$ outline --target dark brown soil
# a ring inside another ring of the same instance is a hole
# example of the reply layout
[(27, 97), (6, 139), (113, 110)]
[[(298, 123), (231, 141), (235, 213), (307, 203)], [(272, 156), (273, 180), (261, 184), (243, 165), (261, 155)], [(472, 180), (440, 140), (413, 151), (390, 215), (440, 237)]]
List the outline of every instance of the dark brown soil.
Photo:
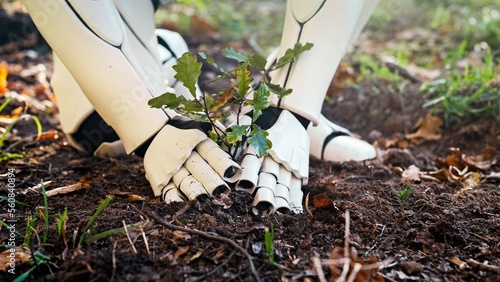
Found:
[[(52, 128), (59, 132), (58, 140), (50, 136), (39, 141), (27, 138), (12, 150), (24, 155), (24, 159), (1, 162), (1, 195), (7, 196), (7, 169), (14, 169), (16, 177), (16, 200), (28, 205), (17, 205), (16, 244), (22, 245), (26, 231), (26, 215), (37, 217), (34, 234), (29, 240), (32, 252), (38, 252), (50, 258), (50, 262), (40, 262), (26, 281), (254, 281), (320, 281), (323, 277), (334, 282), (334, 270), (342, 271), (343, 263), (327, 261), (336, 248), (343, 249), (346, 241), (355, 249), (365, 267), (380, 263), (373, 275), (374, 281), (500, 281), (500, 195), (498, 179), (483, 179), (475, 188), (459, 193), (462, 183), (428, 181), (409, 181), (401, 177), (400, 171), (414, 164), (424, 171), (437, 170), (433, 160), (449, 156), (449, 147), (455, 147), (468, 156), (481, 155), (488, 146), (495, 152), (490, 159), (498, 158), (500, 150), (500, 125), (494, 121), (480, 121), (465, 126), (446, 129), (439, 140), (388, 146), (384, 140), (404, 140), (418, 119), (428, 114), (421, 107), (424, 96), (419, 90), (419, 83), (409, 83), (400, 91), (381, 81), (373, 81), (330, 94), (333, 104), (325, 103), (324, 114), (377, 146), (381, 155), (375, 160), (362, 163), (333, 163), (311, 160), (309, 184), (303, 188), (310, 214), (277, 214), (267, 217), (254, 216), (250, 210), (251, 196), (236, 192), (231, 193), (228, 200), (217, 199), (168, 205), (155, 198), (144, 175), (141, 159), (135, 156), (106, 159), (83, 157), (67, 146), (56, 119), (57, 108), (47, 103), (40, 109), (30, 104), (29, 112), (40, 117), (46, 130)], [(47, 50), (44, 44), (29, 45), (25, 42), (0, 46), (0, 61), (5, 61), (9, 68), (8, 89), (44, 103), (50, 101), (51, 91), (38, 81), (36, 74), (21, 74), (21, 70), (31, 70), (39, 63), (46, 65), (49, 78), (51, 71), (50, 53), (45, 53), (33, 58), (27, 50)], [(39, 209), (44, 206), (42, 194), (27, 190), (42, 181), (51, 181), (47, 190), (79, 183), (87, 188), (76, 192), (48, 198), (50, 226), (46, 245), (41, 244), (44, 226)], [(145, 224), (127, 234), (122, 232), (78, 246), (78, 241), (92, 215), (108, 195), (114, 198), (96, 220), (97, 227), (94, 234), (140, 222)], [(35, 129), (28, 120), (19, 124), (6, 143), (34, 133)], [(265, 229), (274, 226), (274, 264), (270, 262), (264, 239)], [(56, 215), (62, 214), (67, 207), (66, 235), (67, 249), (57, 232)], [(32, 262), (17, 263), (15, 276), (2, 270), (0, 281), (10, 281), (33, 266)], [(153, 219), (153, 213), (173, 225), (204, 233), (174, 230)], [(394, 192), (412, 188), (413, 192), (404, 202)], [(500, 171), (498, 163), (480, 172), (486, 176)], [(7, 244), (8, 231), (4, 225), (0, 234), (0, 244)], [(367, 270), (362, 270), (355, 281), (367, 281)], [(13, 103), (1, 114), (9, 116), (18, 104)], [(2, 219), (8, 219), (6, 202), (2, 200)], [(330, 205), (320, 206), (319, 197), (332, 200)], [(249, 256), (257, 274), (253, 276)], [(323, 263), (321, 269), (316, 268), (318, 259)], [(240, 246), (244, 251), (235, 248), (230, 241)], [(346, 221), (350, 231), (346, 240)], [(221, 46), (214, 44), (213, 50), (219, 50)]]

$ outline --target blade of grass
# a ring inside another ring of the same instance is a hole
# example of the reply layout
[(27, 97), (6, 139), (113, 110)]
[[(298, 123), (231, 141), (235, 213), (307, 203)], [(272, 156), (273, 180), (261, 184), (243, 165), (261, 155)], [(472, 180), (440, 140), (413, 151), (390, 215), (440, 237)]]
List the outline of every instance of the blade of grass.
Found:
[(80, 238), (79, 244), (81, 244), (85, 239), (85, 233), (86, 231), (91, 225), (94, 221), (103, 211), (111, 201), (113, 198), (112, 196), (108, 196), (98, 208), (94, 214), (91, 217), (84, 229), (82, 234)]
[[(122, 227), (118, 228), (112, 229), (87, 237), (84, 242), (92, 242), (106, 237), (112, 235), (116, 234), (125, 233), (125, 227)], [(149, 221), (142, 221), (137, 223), (128, 225), (126, 227), (127, 231), (132, 231), (147, 223)]]
[[(31, 118), (35, 123), (37, 127), (37, 140), (39, 140), (42, 134), (42, 126), (40, 120), (35, 116), (27, 114), (24, 114), (10, 124), (2, 135), (0, 139), (0, 149), (3, 145), (3, 143), (7, 135), (12, 129), (16, 123), (23, 119), (26, 119)], [(2, 151), (2, 155), (4, 152), (8, 152), (12, 147), (12, 145)]]
[(14, 98), (9, 98), (5, 100), (4, 103), (3, 102), (1, 106), (0, 104), (0, 113), (13, 99)]
[[(28, 207), (31, 206), (27, 204), (17, 200), (16, 200), (13, 202), (17, 205), (19, 205)], [(5, 196), (0, 196), (0, 200), (9, 201), (9, 198)]]
[(45, 227), (43, 231), (42, 242), (44, 244), (46, 243), (48, 231), (49, 229), (49, 213), (48, 215), (49, 210), (48, 203), (48, 199), (43, 181), (41, 181), (41, 187), (44, 205), (45, 210), (44, 211), (44, 215)]

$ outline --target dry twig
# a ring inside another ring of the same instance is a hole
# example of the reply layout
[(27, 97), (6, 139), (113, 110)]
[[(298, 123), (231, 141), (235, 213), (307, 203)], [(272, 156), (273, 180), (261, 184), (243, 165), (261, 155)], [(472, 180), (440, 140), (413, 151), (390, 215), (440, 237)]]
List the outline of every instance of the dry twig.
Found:
[(313, 215), (310, 209), (309, 208), (309, 197), (310, 193), (308, 193), (305, 198), (305, 209), (308, 215), (311, 219), (313, 219)]
[(140, 228), (142, 236), (143, 237), (146, 248), (147, 254), (150, 255), (150, 251), (148, 242), (147, 237), (145, 233), (142, 225), (141, 224)]
[(349, 210), (346, 210), (345, 215), (345, 230), (344, 251), (344, 256), (345, 262), (344, 260), (343, 270), (340, 277), (336, 280), (339, 282), (343, 282), (346, 278), (349, 270), (351, 260), (350, 259), (349, 243), (350, 239), (349, 240), (350, 232), (350, 215)]
[(468, 265), (474, 268), (481, 270), (500, 274), (500, 267), (498, 266), (481, 263), (473, 259), (468, 259), (467, 262)]
[(129, 235), (127, 227), (124, 220), (122, 220), (122, 221), (125, 231), (126, 234), (130, 244), (131, 245), (134, 252), (136, 254), (138, 253)]
[(311, 258), (314, 265), (315, 266), (317, 275), (320, 282), (327, 282), (327, 281), (324, 274), (322, 267), (321, 260), (316, 256), (314, 256)]

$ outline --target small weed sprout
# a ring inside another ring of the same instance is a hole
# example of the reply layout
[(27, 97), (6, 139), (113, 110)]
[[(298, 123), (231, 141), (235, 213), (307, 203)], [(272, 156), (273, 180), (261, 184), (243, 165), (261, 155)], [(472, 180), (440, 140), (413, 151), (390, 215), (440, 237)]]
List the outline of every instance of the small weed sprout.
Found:
[(265, 248), (269, 258), (269, 262), (273, 265), (277, 265), (277, 264), (274, 258), (274, 234), (275, 236), (274, 230), (274, 226), (271, 222), (270, 228), (266, 228), (264, 234), (264, 240)]
[[(29, 114), (23, 114), (16, 119), (12, 122), (5, 128), (1, 137), (0, 138), (0, 149), (2, 148), (6, 137), (8, 133), (12, 131), (13, 128), (19, 121), (27, 119), (32, 119), (35, 123), (37, 127), (37, 139), (41, 138), (42, 131), (42, 127), (41, 123), (37, 117)], [(11, 153), (12, 148), (19, 144), (19, 141), (12, 144), (4, 149), (0, 150), (0, 162), (12, 159), (23, 158), (22, 154), (15, 153)], [(0, 112), (11, 102), (13, 98), (9, 98), (4, 101), (0, 107)]]
[[(297, 43), (292, 49), (288, 49), (282, 57), (269, 67), (266, 59), (259, 55), (247, 56), (230, 48), (222, 49), (222, 56), (238, 61), (238, 66), (234, 69), (227, 71), (218, 66), (212, 57), (200, 52), (200, 56), (208, 63), (217, 69), (222, 73), (218, 77), (202, 86), (203, 94), (197, 98), (196, 85), (201, 72), (202, 63), (198, 61), (196, 56), (189, 52), (184, 53), (173, 68), (176, 72), (175, 78), (184, 84), (191, 94), (191, 99), (168, 92), (150, 100), (148, 104), (152, 107), (162, 109), (168, 108), (195, 121), (202, 122), (209, 122), (213, 128), (208, 135), (230, 154), (234, 159), (239, 149), (247, 144), (251, 145), (259, 157), (265, 156), (272, 145), (271, 141), (267, 138), (268, 132), (260, 128), (255, 122), (265, 109), (270, 106), (268, 98), (272, 92), (280, 99), (291, 94), (292, 89), (286, 89), (278, 85), (270, 83), (267, 75), (272, 71), (279, 69), (296, 60), (300, 54), (311, 49), (314, 44), (310, 43), (303, 44)], [(246, 106), (251, 107), (251, 125), (236, 124), (227, 131), (217, 126), (218, 122), (229, 116), (227, 108), (235, 108), (239, 117), (242, 113), (242, 109)], [(217, 93), (210, 93), (203, 91), (206, 84), (215, 82), (228, 78), (232, 86)], [(251, 67), (263, 73), (261, 80), (254, 83)], [(255, 92), (252, 85), (259, 85)]]
[(497, 193), (500, 193), (500, 185), (496, 187), (495, 190)]
[(38, 251), (35, 251), (32, 255), (34, 265), (29, 269), (25, 272), (20, 275), (13, 280), (11, 281), (16, 282), (21, 282), (25, 281), (34, 270), (38, 268), (41, 264), (45, 264), (50, 262), (50, 257), (43, 254)]
[(49, 228), (49, 212), (48, 199), (43, 181), (41, 183), (41, 187), (44, 205), (43, 211), (39, 210), (43, 220), (44, 220), (45, 226), (43, 229), (42, 242), (45, 246), (47, 240), (47, 236)]
[(80, 237), (79, 244), (80, 246), (83, 242), (87, 242), (92, 235), (94, 235), (95, 230), (97, 226), (98, 225), (92, 225), (93, 223), (109, 204), (111, 202), (112, 198), (111, 196), (108, 196), (101, 204), (94, 213), (89, 220), (86, 225), (81, 236)]
[(414, 192), (414, 188), (409, 184), (405, 184), (402, 188), (398, 189), (394, 187), (391, 188), (392, 191), (396, 197), (399, 203), (402, 207), (405, 207), (408, 203), (408, 201), (410, 197), (413, 193)]

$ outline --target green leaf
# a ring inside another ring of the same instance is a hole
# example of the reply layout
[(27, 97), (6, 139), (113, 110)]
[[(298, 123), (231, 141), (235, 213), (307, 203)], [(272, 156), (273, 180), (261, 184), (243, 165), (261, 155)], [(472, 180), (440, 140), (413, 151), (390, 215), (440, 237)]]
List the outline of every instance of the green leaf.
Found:
[(205, 113), (203, 112), (185, 112), (185, 115), (189, 118), (195, 121), (202, 122), (207, 122), (209, 121)]
[(191, 112), (199, 112), (203, 111), (203, 105), (197, 100), (187, 100), (183, 105), (184, 111)]
[(222, 55), (228, 58), (236, 60), (241, 63), (247, 61), (248, 59), (243, 53), (235, 51), (235, 49), (233, 48), (224, 48), (222, 51)]
[(26, 280), (29, 276), (33, 270), (34, 270), (39, 266), (37, 265), (36, 265), (32, 267), (25, 272), (20, 275), (13, 280), (11, 281), (16, 282), (22, 282)]
[(268, 133), (266, 130), (262, 130), (259, 126), (254, 124), (252, 130), (248, 139), (249, 144), (251, 144), (256, 153), (259, 158), (267, 155), (267, 151), (272, 147), (272, 143), (268, 138), (267, 140)]
[(272, 69), (277, 69), (282, 67), (292, 62), (297, 59), (300, 54), (311, 49), (313, 46), (313, 44), (308, 42), (304, 45), (300, 44), (302, 43), (297, 42), (294, 46), (293, 49), (287, 49), (283, 57), (279, 58), (276, 64), (274, 65), (273, 65)]
[(248, 125), (234, 125), (236, 126), (232, 126), (230, 131), (227, 133), (226, 138), (227, 142), (230, 144), (234, 144), (238, 142), (242, 141), (243, 136), (245, 135), (249, 127)]
[(293, 89), (286, 89), (276, 84), (266, 83), (270, 91), (277, 95), (279, 98), (280, 99), (292, 93)]
[(254, 67), (260, 71), (265, 71), (266, 63), (267, 65), (267, 60), (263, 57), (259, 55), (256, 54), (249, 57), (248, 60), (250, 66)]
[(12, 98), (7, 98), (2, 104), (1, 106), (0, 104), (0, 112), (14, 99)]
[(216, 142), (217, 142), (219, 138), (217, 137), (219, 137), (213, 130), (209, 130), (208, 132), (209, 138)]
[(236, 71), (237, 89), (239, 94), (243, 96), (245, 96), (250, 89), (251, 87), (250, 85), (253, 80), (250, 69), (247, 63), (243, 63)]
[(21, 154), (17, 153), (5, 153), (7, 154), (0, 153), (0, 162), (1, 162), (12, 159), (20, 159), (25, 157)]
[(57, 220), (57, 228), (59, 236), (63, 236), (63, 232), (65, 232), (66, 231), (62, 228), (64, 227), (63, 225), (64, 223), (67, 219), (67, 207), (65, 207), (63, 214), (58, 217)]
[(176, 72), (175, 78), (183, 83), (184, 86), (188, 89), (192, 96), (196, 98), (196, 84), (201, 73), (202, 63), (197, 61), (197, 59), (195, 55), (189, 52), (186, 52), (178, 59), (177, 64), (172, 67)]
[(258, 117), (262, 114), (262, 110), (270, 106), (269, 99), (270, 91), (267, 85), (263, 84), (254, 92), (253, 97), (253, 121), (256, 121)]
[(188, 100), (183, 96), (177, 96), (176, 94), (169, 92), (167, 92), (157, 97), (153, 98), (148, 101), (148, 105), (151, 107), (156, 108), (160, 108), (166, 107), (174, 110), (178, 108), (181, 104), (183, 104)]

